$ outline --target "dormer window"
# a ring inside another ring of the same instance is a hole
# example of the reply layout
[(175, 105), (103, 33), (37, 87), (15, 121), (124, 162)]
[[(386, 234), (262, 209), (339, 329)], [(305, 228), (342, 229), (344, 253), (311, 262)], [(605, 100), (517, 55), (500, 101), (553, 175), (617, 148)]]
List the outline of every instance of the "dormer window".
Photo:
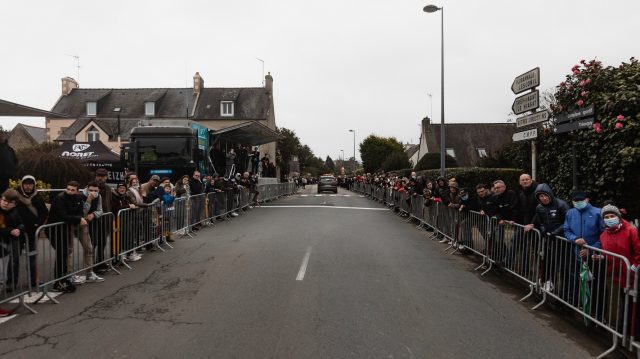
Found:
[(87, 142), (96, 142), (100, 140), (100, 132), (93, 126), (92, 126), (88, 129), (87, 134)]
[(455, 150), (452, 148), (446, 148), (446, 155), (447, 155), (454, 158), (456, 157)]
[(487, 157), (488, 155), (485, 148), (477, 148), (478, 154), (480, 158)]
[(221, 116), (234, 116), (234, 102), (232, 101), (221, 101)]
[(95, 102), (87, 102), (86, 105), (86, 115), (89, 116), (96, 116), (97, 114), (97, 103)]
[(145, 116), (154, 116), (155, 114), (155, 102), (145, 102)]

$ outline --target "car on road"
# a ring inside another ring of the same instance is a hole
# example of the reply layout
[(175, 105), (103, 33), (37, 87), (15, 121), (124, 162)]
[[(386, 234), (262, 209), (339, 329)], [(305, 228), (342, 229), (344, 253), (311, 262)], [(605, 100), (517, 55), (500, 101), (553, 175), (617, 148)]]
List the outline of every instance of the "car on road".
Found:
[(321, 175), (318, 181), (318, 193), (320, 193), (324, 191), (332, 191), (333, 193), (337, 193), (337, 180), (335, 176), (331, 175)]

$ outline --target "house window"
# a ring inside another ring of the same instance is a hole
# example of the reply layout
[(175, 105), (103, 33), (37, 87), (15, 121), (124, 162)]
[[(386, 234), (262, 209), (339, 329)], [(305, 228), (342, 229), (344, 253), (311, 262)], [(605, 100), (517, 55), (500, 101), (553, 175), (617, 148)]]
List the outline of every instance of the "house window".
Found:
[(477, 148), (477, 151), (480, 158), (486, 157), (488, 156), (485, 148)]
[(446, 148), (446, 155), (450, 156), (454, 158), (456, 157), (455, 152), (453, 148)]
[(87, 102), (86, 105), (86, 115), (89, 116), (96, 116), (97, 114), (97, 103), (95, 102)]
[(234, 114), (234, 102), (230, 101), (222, 101), (221, 104), (221, 116), (233, 116)]
[(88, 129), (87, 134), (87, 142), (96, 142), (100, 140), (99, 136), (100, 134), (98, 130), (93, 126), (92, 126)]
[(145, 102), (145, 116), (154, 116), (155, 114), (155, 102)]

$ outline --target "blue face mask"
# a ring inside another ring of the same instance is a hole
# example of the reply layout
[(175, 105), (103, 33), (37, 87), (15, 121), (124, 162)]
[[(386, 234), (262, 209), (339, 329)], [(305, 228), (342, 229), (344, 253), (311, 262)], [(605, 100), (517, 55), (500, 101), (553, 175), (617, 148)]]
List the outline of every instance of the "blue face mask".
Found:
[(468, 200), (469, 196), (470, 195), (466, 194), (464, 195), (460, 198), (464, 201)]
[(574, 207), (580, 210), (584, 209), (587, 205), (587, 202), (583, 200), (584, 201), (573, 201), (573, 203)]
[(605, 225), (608, 227), (612, 227), (617, 226), (620, 222), (619, 218), (617, 217), (614, 218), (604, 219)]

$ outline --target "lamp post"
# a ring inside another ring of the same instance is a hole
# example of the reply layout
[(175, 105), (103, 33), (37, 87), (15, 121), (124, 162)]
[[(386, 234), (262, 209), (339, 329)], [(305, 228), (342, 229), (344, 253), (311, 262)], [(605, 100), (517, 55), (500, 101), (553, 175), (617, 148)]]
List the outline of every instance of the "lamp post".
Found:
[(441, 11), (441, 124), (440, 133), (441, 137), (440, 142), (440, 175), (444, 177), (445, 175), (445, 140), (444, 109), (444, 38), (443, 31), (444, 33), (443, 18), (443, 7), (438, 7), (434, 5), (428, 5), (423, 8), (423, 11), (429, 13), (433, 13), (437, 11)]
[(355, 136), (355, 130), (351, 129), (350, 128), (349, 132), (353, 132), (353, 171), (355, 174), (356, 170), (356, 158), (355, 143), (356, 145)]
[(345, 166), (344, 165), (344, 160), (345, 156), (344, 154), (344, 150), (340, 149), (342, 150), (340, 150), (342, 154), (341, 167)]

